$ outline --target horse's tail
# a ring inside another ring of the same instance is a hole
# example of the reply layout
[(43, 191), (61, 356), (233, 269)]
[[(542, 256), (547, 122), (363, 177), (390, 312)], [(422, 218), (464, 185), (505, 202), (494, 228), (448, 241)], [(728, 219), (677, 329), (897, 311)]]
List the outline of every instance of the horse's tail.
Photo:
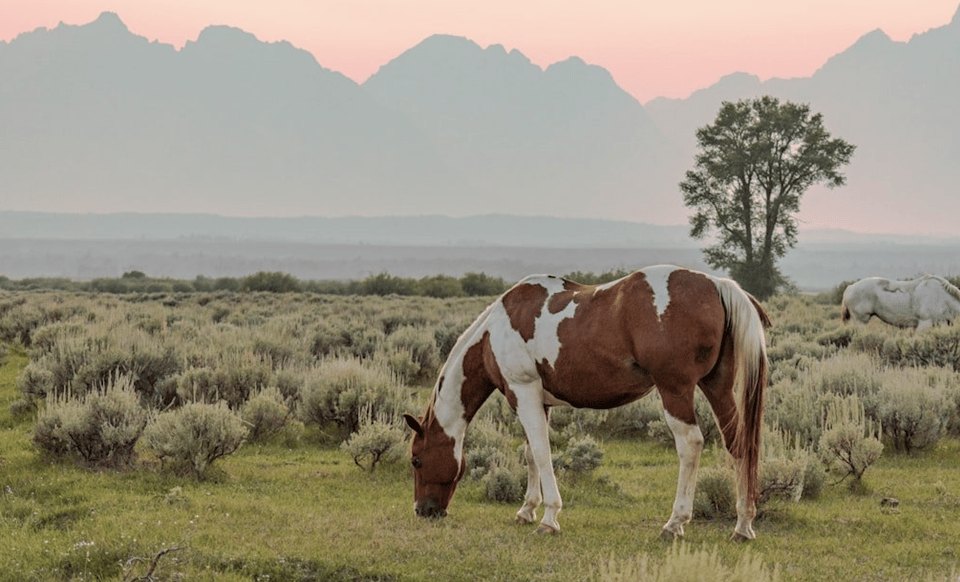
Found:
[(841, 310), (841, 321), (846, 324), (851, 318), (851, 314), (848, 306), (844, 303)]
[(731, 452), (743, 469), (737, 473), (740, 479), (745, 479), (751, 502), (756, 502), (758, 494), (758, 473), (761, 439), (764, 391), (767, 381), (767, 361), (764, 328), (771, 325), (768, 315), (754, 297), (744, 291), (733, 280), (716, 278), (715, 283), (726, 310), (726, 333), (735, 347), (736, 377), (741, 388), (737, 431), (734, 443), (728, 443)]

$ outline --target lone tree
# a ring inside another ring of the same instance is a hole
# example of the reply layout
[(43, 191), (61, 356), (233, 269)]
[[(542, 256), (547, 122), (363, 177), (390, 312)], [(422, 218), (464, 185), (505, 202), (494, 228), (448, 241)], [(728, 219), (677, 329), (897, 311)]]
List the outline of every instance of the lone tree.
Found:
[(714, 123), (697, 130), (699, 153), (693, 170), (687, 171), (685, 180), (680, 183), (685, 205), (697, 209), (690, 219), (692, 237), (701, 239), (716, 229), (718, 241), (704, 249), (705, 261), (713, 268), (725, 270), (749, 292), (762, 299), (771, 295), (786, 282), (776, 264), (797, 241), (798, 221), (794, 214), (799, 211), (801, 195), (811, 186), (825, 182), (829, 188), (844, 185), (845, 177), (838, 169), (849, 162), (856, 147), (838, 138), (832, 138), (823, 126), (821, 114), (810, 115), (809, 105), (778, 101), (775, 97), (765, 96), (757, 99), (723, 103)]

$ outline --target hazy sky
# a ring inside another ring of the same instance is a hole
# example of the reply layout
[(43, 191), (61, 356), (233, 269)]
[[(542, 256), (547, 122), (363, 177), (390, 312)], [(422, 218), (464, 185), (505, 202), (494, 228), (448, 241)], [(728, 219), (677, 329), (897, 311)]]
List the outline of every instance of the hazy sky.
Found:
[(204, 26), (221, 24), (239, 27), (265, 41), (285, 40), (312, 53), (321, 64), (362, 83), (382, 65), (435, 32), (465, 36), (485, 47), (494, 43), (517, 49), (543, 67), (574, 55), (610, 70), (618, 84), (644, 103), (657, 96), (684, 97), (730, 73), (740, 71), (766, 78), (809, 76), (830, 57), (849, 47), (862, 35), (879, 28), (898, 42), (950, 22), (960, 0), (279, 0), (0, 0), (0, 40), (10, 41), (19, 34), (40, 27), (90, 23), (103, 11), (116, 12), (133, 33), (180, 47), (188, 40), (195, 40)]

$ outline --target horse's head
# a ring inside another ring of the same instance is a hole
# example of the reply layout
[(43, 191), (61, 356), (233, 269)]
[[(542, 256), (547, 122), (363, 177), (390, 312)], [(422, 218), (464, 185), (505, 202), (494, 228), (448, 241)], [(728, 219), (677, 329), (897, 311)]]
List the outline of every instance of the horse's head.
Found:
[(405, 420), (414, 432), (411, 448), (411, 463), (414, 469), (414, 497), (416, 514), (421, 517), (438, 518), (446, 516), (448, 505), (465, 470), (465, 461), (456, 459), (455, 450), (455, 439), (447, 435), (434, 416), (428, 412), (427, 421), (419, 420), (409, 415), (404, 415)]

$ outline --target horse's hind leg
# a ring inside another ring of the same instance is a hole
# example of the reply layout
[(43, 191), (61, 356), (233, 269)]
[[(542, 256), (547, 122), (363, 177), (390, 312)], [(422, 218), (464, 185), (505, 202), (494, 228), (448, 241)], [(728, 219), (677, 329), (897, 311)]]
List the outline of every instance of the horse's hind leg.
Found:
[[(735, 398), (734, 386), (735, 376), (735, 363), (732, 351), (726, 343), (717, 366), (700, 384), (701, 389), (710, 404), (722, 433), (725, 445), (730, 453), (735, 456), (738, 454), (734, 447), (737, 437), (739, 421), (739, 414)], [(737, 459), (737, 512), (738, 518), (734, 534), (734, 539), (745, 540), (756, 538), (751, 524), (756, 512), (755, 506), (750, 500), (746, 464)]]
[[(710, 403), (722, 432), (727, 449), (734, 457), (738, 454), (733, 445), (736, 441), (739, 418), (737, 409), (732, 390), (711, 390), (708, 384), (703, 391)], [(737, 499), (736, 506), (738, 518), (733, 537), (738, 540), (747, 540), (756, 538), (752, 525), (756, 512), (755, 506), (750, 500), (749, 494), (746, 463), (737, 457), (736, 461), (737, 479)]]
[(671, 518), (663, 527), (663, 533), (675, 537), (683, 537), (683, 525), (691, 520), (699, 460), (704, 441), (702, 433), (696, 422), (693, 404), (692, 388), (681, 397), (671, 398), (661, 390), (661, 394), (664, 404), (664, 414), (667, 425), (673, 433), (680, 464), (676, 496)]

